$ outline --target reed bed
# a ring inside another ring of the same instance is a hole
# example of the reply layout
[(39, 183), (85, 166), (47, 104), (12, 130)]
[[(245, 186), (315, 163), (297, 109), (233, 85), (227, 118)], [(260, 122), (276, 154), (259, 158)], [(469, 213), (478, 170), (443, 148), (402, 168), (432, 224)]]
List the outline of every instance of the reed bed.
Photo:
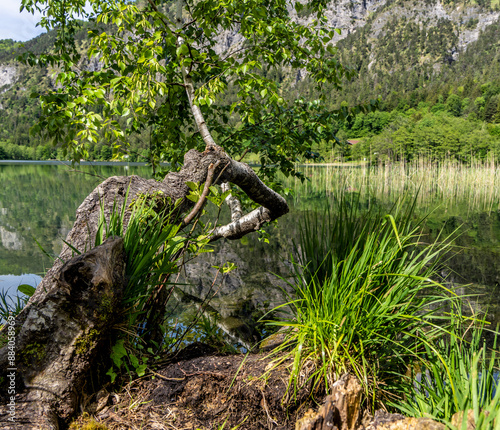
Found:
[(416, 196), (417, 208), (427, 211), (443, 204), (448, 211), (466, 205), (468, 213), (479, 211), (490, 212), (500, 210), (500, 165), (493, 163), (475, 163), (465, 165), (449, 161), (439, 165), (423, 161), (408, 164), (402, 163), (396, 164), (390, 163), (377, 166), (359, 165), (355, 166), (345, 165), (303, 166), (302, 171), (308, 180), (303, 182), (298, 179), (285, 180), (285, 185), (293, 189), (298, 203), (304, 196), (318, 193), (322, 190), (328, 195), (338, 196), (346, 192), (357, 192), (361, 194), (361, 200), (395, 201), (401, 195)]

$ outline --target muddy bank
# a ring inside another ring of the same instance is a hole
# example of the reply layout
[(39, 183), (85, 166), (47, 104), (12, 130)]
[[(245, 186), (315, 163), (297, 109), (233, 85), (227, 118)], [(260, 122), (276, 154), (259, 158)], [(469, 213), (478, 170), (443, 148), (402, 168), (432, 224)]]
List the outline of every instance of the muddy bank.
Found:
[(363, 396), (361, 386), (355, 377), (345, 374), (332, 386), (328, 397), (322, 389), (314, 391), (314, 400), (311, 391), (311, 385), (307, 384), (295, 394), (287, 390), (289, 373), (287, 366), (275, 368), (268, 353), (245, 355), (220, 355), (208, 345), (195, 344), (185, 349), (182, 357), (173, 360), (143, 378), (130, 382), (117, 391), (103, 389), (86, 402), (85, 412), (71, 424), (70, 430), (221, 430), (225, 429), (260, 430), (445, 430), (447, 426), (427, 418), (407, 418), (402, 415), (378, 411), (373, 416), (363, 409)]
[[(183, 357), (163, 366), (141, 379), (131, 382), (118, 392), (103, 390), (87, 402), (86, 411), (94, 417), (96, 422), (111, 430), (120, 429), (216, 429), (226, 423), (224, 428), (229, 429), (241, 424), (241, 429), (294, 429), (297, 418), (303, 415), (308, 408), (316, 408), (317, 404), (311, 399), (309, 385), (299, 391), (295, 399), (289, 399), (285, 407), (283, 400), (287, 395), (288, 370), (284, 368), (275, 369), (269, 372), (272, 366), (267, 354), (235, 355), (218, 355), (208, 347), (203, 346), (194, 353), (195, 357)], [(72, 424), (73, 428), (80, 428), (86, 419), (82, 416)], [(318, 393), (317, 400), (322, 401), (324, 396)]]

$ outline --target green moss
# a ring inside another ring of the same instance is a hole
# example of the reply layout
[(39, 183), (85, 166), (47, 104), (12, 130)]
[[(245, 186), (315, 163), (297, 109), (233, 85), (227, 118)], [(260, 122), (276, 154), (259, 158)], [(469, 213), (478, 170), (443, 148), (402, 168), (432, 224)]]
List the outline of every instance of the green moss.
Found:
[(79, 419), (72, 422), (69, 428), (71, 430), (108, 430), (108, 427), (105, 425), (97, 422), (94, 418), (90, 417), (88, 413), (84, 413)]
[(7, 344), (8, 342), (8, 338), (7, 334), (1, 334), (0, 337), (0, 348)]
[(35, 342), (28, 345), (20, 352), (19, 356), (22, 363), (27, 366), (32, 364), (36, 361), (42, 361), (46, 354), (45, 346), (38, 343), (39, 342)]
[(112, 298), (108, 295), (104, 294), (101, 301), (99, 308), (100, 316), (100, 320), (102, 321), (106, 321), (113, 310), (113, 302)]
[(86, 352), (96, 344), (96, 341), (99, 334), (97, 330), (92, 329), (87, 332), (89, 333), (84, 334), (77, 339), (75, 343), (76, 354), (82, 354)]

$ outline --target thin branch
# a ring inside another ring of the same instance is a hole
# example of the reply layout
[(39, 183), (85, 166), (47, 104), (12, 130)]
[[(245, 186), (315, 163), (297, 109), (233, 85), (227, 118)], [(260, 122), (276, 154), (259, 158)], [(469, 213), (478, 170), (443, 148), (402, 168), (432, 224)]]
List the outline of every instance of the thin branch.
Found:
[[(239, 220), (243, 215), (243, 211), (241, 205), (241, 201), (231, 193), (226, 197), (225, 201), (229, 208), (231, 212), (231, 219), (233, 222)], [(230, 191), (231, 189), (229, 183), (225, 182), (221, 184), (222, 192)]]
[(246, 49), (247, 47), (245, 46), (243, 46), (241, 47), (229, 52), (225, 57), (221, 59), (221, 61), (225, 61), (230, 57), (237, 53)]
[(185, 29), (186, 28), (197, 21), (198, 20), (194, 19), (190, 21), (183, 25), (182, 29)]
[(242, 156), (236, 161), (241, 162), (247, 153), (249, 152), (250, 148), (247, 148), (242, 155)]
[(204, 188), (202, 194), (194, 207), (190, 213), (184, 218), (183, 223), (184, 226), (190, 223), (203, 206), (205, 202), (206, 198), (209, 193), (215, 171), (216, 167), (220, 164), (221, 160), (219, 160), (214, 164), (212, 162), (208, 168), (207, 177)]
[(173, 83), (165, 83), (165, 85), (170, 86), (179, 86), (183, 88), (185, 88), (185, 84), (181, 83), (171, 82)]
[[(195, 92), (193, 82), (191, 77), (184, 67), (182, 67), (182, 72), (185, 85), (186, 91), (192, 112), (197, 126), (203, 140), (208, 148), (217, 149), (222, 149), (215, 142), (209, 131), (202, 112), (199, 106), (195, 104)], [(178, 37), (178, 43), (181, 44), (182, 42), (182, 38)]]
[(150, 5), (159, 16), (161, 20), (165, 26), (169, 31), (171, 34), (175, 34), (173, 30), (170, 28), (169, 23), (168, 17), (167, 17), (161, 12), (159, 10), (153, 0), (148, 0), (148, 2)]

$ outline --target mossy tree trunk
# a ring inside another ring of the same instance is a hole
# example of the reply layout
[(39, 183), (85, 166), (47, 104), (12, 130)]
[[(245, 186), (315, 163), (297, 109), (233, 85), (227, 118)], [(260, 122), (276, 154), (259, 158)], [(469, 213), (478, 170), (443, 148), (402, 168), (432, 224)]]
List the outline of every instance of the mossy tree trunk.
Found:
[[(5, 373), (1, 391), (3, 398), (0, 415), (0, 428), (39, 429), (56, 429), (76, 412), (82, 394), (91, 390), (87, 385), (89, 375), (103, 358), (100, 352), (104, 350), (109, 351), (109, 343), (114, 325), (118, 322), (121, 301), (125, 280), (125, 258), (122, 238), (110, 238), (100, 246), (67, 261), (49, 279), (45, 278), (43, 285), (47, 290), (39, 300), (31, 303), (24, 313), (23, 324), (16, 327), (15, 341), (15, 355), (8, 354), (8, 344), (0, 350), (0, 366)], [(15, 375), (14, 384), (10, 383), (9, 375)], [(9, 387), (14, 388), (14, 393), (10, 392)]]

